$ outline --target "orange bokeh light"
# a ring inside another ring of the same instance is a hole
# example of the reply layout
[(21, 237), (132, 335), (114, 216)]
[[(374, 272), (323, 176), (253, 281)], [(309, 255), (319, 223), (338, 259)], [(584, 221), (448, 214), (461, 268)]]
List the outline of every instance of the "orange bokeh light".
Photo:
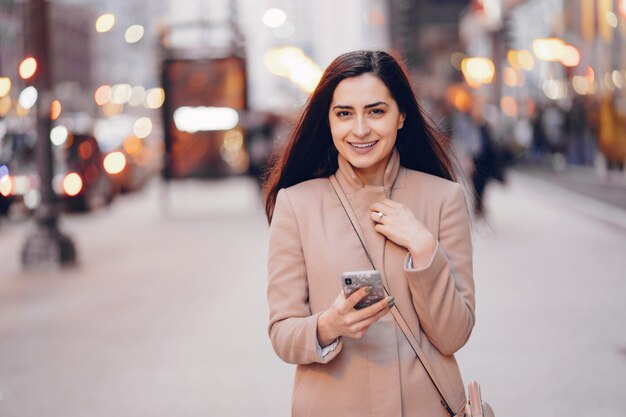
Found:
[(91, 143), (88, 142), (84, 142), (79, 145), (78, 153), (83, 160), (87, 160), (88, 159), (92, 156), (93, 152), (93, 148)]
[(94, 98), (97, 104), (101, 106), (107, 103), (111, 100), (112, 96), (112, 87), (106, 84), (101, 86), (95, 91)]
[(7, 197), (11, 195), (13, 191), (13, 182), (12, 178), (8, 175), (6, 175), (1, 178), (0, 179), (0, 192), (3, 196)]
[(510, 117), (514, 117), (517, 116), (518, 112), (518, 107), (517, 103), (513, 97), (509, 96), (504, 96), (501, 100), (501, 106), (502, 112), (506, 115)]
[(60, 101), (58, 100), (53, 100), (51, 107), (50, 119), (54, 121), (55, 120), (56, 120), (60, 117), (62, 110), (62, 106)]
[(595, 80), (595, 73), (592, 67), (588, 66), (586, 72), (586, 77), (589, 83), (593, 83)]

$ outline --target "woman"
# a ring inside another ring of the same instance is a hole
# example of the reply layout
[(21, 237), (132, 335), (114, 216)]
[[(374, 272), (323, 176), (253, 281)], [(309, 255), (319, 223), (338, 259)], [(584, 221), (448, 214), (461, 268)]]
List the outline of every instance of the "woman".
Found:
[[(309, 100), (293, 134), (273, 166), (266, 185), (266, 210), (270, 225), (268, 301), (270, 308), (269, 334), (276, 353), (286, 362), (297, 364), (292, 401), (292, 416), (447, 416), (439, 396), (413, 349), (389, 312), (392, 307), (401, 313), (424, 351), (453, 411), (458, 414), (465, 402), (463, 383), (453, 354), (466, 343), (474, 324), (474, 291), (469, 220), (463, 192), (455, 180), (451, 162), (417, 102), (404, 69), (388, 53), (377, 51), (358, 51), (341, 55), (330, 64)], [(346, 299), (339, 280), (343, 272), (373, 268), (328, 178), (334, 174), (355, 213), (366, 244), (387, 288), (392, 296), (361, 310), (353, 308), (370, 289), (364, 287)]]

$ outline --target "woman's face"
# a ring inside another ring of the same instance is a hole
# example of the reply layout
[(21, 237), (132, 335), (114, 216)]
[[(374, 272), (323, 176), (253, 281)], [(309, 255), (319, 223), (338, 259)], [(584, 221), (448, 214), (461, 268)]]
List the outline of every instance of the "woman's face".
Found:
[(385, 167), (394, 147), (398, 130), (402, 127), (404, 120), (404, 115), (400, 113), (398, 106), (387, 87), (380, 78), (370, 73), (366, 73), (357, 77), (353, 77), (342, 80), (335, 89), (329, 111), (329, 122), (334, 145), (338, 151), (354, 168), (357, 174), (365, 184), (376, 185), (382, 185)]

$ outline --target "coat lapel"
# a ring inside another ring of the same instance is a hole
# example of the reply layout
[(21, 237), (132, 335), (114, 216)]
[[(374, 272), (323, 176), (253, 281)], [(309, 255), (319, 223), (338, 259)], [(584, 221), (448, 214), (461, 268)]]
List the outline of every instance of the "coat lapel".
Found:
[(384, 269), (384, 255), (386, 238), (374, 229), (375, 224), (370, 217), (370, 207), (373, 203), (390, 197), (400, 169), (400, 160), (398, 152), (394, 149), (386, 168), (384, 176), (383, 186), (365, 186), (359, 179), (350, 163), (340, 155), (338, 160), (339, 166), (336, 176), (343, 190), (358, 221), (357, 229), (362, 233), (362, 238), (372, 256), (376, 269), (380, 271), (385, 285), (388, 286), (388, 281)]

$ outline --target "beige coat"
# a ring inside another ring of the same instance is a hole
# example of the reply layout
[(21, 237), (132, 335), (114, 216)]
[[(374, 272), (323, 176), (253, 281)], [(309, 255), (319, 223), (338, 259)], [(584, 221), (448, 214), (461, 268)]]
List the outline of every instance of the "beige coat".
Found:
[[(278, 194), (270, 230), (268, 271), (269, 275), (268, 296), (270, 311), (269, 333), (273, 347), (282, 360), (297, 365), (292, 400), (292, 416), (371, 417), (447, 416), (440, 399), (417, 357), (390, 314), (371, 326), (362, 339), (340, 338), (337, 348), (322, 359), (318, 354), (316, 328), (319, 314), (331, 305), (341, 290), (341, 273), (372, 268), (328, 178), (310, 180), (282, 190)], [(347, 161), (340, 156), (337, 177), (358, 218), (377, 269), (384, 263), (383, 279), (396, 304), (424, 350), (453, 409), (458, 412), (465, 403), (464, 386), (453, 354), (465, 344), (473, 328), (475, 308), (471, 242), (468, 215), (463, 192), (458, 184), (430, 175), (400, 167), (398, 154), (395, 150), (385, 171), (384, 186), (363, 186)], [(369, 216), (369, 205), (386, 197), (406, 204), (439, 242), (428, 266), (420, 270), (407, 270), (408, 251), (386, 239), (375, 231)]]

